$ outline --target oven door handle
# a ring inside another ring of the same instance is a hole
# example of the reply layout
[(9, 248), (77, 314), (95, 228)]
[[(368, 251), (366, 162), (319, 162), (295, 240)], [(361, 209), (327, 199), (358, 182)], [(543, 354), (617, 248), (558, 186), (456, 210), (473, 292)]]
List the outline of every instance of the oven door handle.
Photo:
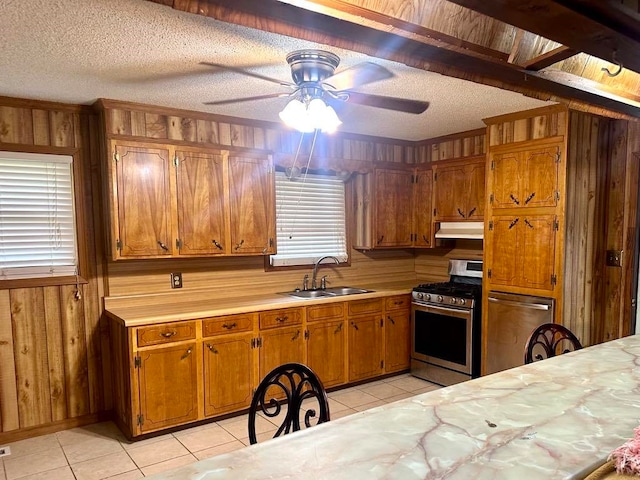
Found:
[(549, 305), (536, 303), (528, 303), (506, 300), (500, 299), (493, 297), (488, 297), (488, 301), (495, 303), (499, 303), (507, 305), (534, 309), (539, 310), (543, 310), (547, 311), (551, 308)]
[(444, 311), (459, 314), (468, 314), (469, 310), (450, 308), (442, 306), (420, 305), (416, 305), (416, 310), (425, 311), (425, 308), (432, 312), (436, 312)]

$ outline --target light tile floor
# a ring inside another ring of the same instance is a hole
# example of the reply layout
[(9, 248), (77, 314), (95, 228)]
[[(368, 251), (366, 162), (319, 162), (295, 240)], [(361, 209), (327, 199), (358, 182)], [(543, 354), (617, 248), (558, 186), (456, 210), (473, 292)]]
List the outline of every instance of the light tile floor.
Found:
[[(111, 421), (27, 439), (9, 444), (11, 454), (0, 459), (0, 480), (102, 480), (133, 480), (244, 447), (249, 444), (247, 429), (247, 414), (139, 441), (128, 441)], [(439, 386), (405, 374), (392, 377), (328, 393), (331, 419), (335, 419), (421, 393), (439, 388)], [(258, 441), (271, 438), (277, 425), (262, 417), (257, 423)]]

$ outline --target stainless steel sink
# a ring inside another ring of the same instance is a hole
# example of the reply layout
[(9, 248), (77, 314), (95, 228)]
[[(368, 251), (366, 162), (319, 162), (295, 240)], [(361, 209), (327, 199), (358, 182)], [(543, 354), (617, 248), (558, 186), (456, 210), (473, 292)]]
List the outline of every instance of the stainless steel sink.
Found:
[(324, 290), (319, 289), (313, 290), (299, 290), (288, 292), (281, 292), (281, 294), (303, 299), (323, 298), (368, 293), (373, 292), (373, 290), (361, 289), (363, 288), (349, 287), (342, 286), (340, 287), (335, 287), (327, 288)]

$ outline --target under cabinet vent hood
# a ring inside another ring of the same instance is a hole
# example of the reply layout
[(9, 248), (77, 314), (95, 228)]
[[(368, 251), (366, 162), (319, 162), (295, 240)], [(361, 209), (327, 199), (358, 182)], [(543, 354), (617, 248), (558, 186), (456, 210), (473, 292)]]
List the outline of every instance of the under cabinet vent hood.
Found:
[(435, 234), (435, 239), (483, 239), (484, 227), (484, 222), (441, 222), (439, 230)]

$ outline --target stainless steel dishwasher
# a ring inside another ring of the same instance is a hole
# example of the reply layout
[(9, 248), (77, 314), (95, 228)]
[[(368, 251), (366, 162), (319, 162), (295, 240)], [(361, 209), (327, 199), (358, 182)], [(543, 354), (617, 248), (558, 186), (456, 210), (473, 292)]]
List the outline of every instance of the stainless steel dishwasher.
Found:
[(524, 364), (524, 346), (534, 328), (545, 323), (552, 323), (554, 318), (554, 299), (549, 298), (498, 292), (489, 292), (488, 299), (487, 328), (485, 373), (490, 374)]

